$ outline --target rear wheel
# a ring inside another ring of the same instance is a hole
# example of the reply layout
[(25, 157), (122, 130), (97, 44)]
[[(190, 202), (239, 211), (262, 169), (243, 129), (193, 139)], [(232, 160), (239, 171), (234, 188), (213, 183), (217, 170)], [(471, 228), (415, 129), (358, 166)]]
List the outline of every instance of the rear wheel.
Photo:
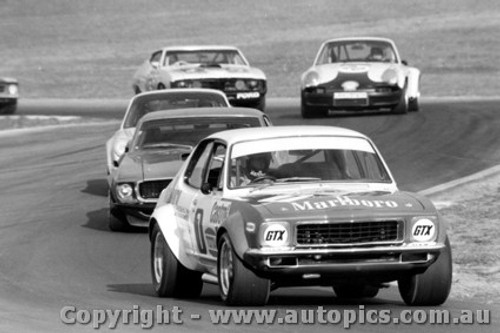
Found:
[(134, 93), (136, 94), (140, 94), (141, 92), (140, 88), (138, 86), (134, 86)]
[(223, 234), (219, 241), (218, 248), (218, 279), (220, 292), (222, 300), (228, 305), (266, 305), (270, 291), (270, 281), (259, 277), (253, 273), (250, 269), (246, 268), (234, 252), (231, 242), (227, 234)]
[(158, 90), (162, 90), (166, 89), (165, 85), (163, 83), (159, 83), (157, 88)]
[(414, 305), (422, 306), (439, 305), (444, 303), (448, 297), (451, 288), (452, 278), (452, 259), (450, 242), (447, 237), (445, 243), (446, 247), (435, 262), (423, 273), (406, 277), (398, 280), (398, 286), (400, 294), (406, 304), (416, 306)]
[(172, 252), (161, 231), (156, 223), (152, 230), (151, 259), (151, 266), (153, 285), (157, 296), (163, 297), (195, 298), (200, 296), (202, 290), (203, 284), (201, 273), (187, 269), (180, 263)]

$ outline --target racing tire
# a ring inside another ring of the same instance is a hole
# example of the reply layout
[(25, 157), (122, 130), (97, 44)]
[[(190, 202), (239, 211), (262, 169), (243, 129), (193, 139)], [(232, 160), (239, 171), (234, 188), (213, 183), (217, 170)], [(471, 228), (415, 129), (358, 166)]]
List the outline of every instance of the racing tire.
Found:
[(364, 285), (352, 284), (347, 285), (341, 285), (333, 286), (334, 291), (337, 297), (343, 299), (371, 298), (375, 297), (378, 293), (380, 288), (375, 286)]
[(11, 103), (5, 104), (0, 106), (0, 114), (6, 115), (10, 115), (15, 113), (17, 109), (17, 101), (13, 103)]
[(140, 94), (141, 92), (140, 88), (138, 86), (134, 86), (134, 93), (136, 94)]
[(261, 97), (263, 98), (260, 98), (258, 102), (256, 103), (255, 108), (263, 112), (265, 112), (266, 102), (265, 97)]
[(406, 89), (407, 88), (403, 89), (400, 99), (398, 103), (392, 110), (393, 113), (396, 114), (404, 114), (408, 113), (409, 109), (409, 103), (408, 98), (406, 94)]
[(168, 244), (165, 239), (161, 230), (157, 224), (155, 224), (152, 231), (151, 246), (151, 269), (153, 285), (155, 292), (158, 297), (193, 298), (199, 297), (203, 288), (202, 273), (188, 269), (181, 264), (172, 252)]
[(406, 304), (412, 306), (431, 306), (440, 305), (444, 303), (448, 297), (450, 292), (452, 281), (452, 256), (450, 243), (447, 237), (445, 244), (445, 248), (436, 261), (423, 273), (405, 277), (398, 280), (398, 288), (401, 296)]
[(160, 90), (165, 90), (166, 88), (164, 84), (163, 83), (159, 83), (157, 89)]
[(111, 198), (111, 195), (109, 195), (109, 203), (108, 222), (108, 226), (111, 231), (120, 232), (122, 232), (128, 230), (130, 226), (129, 225), (126, 220), (126, 218), (118, 209), (115, 205)]
[(302, 104), (301, 105), (301, 114), (304, 119), (316, 118), (327, 117), (328, 113), (328, 109), (323, 108), (319, 107), (307, 107), (306, 105)]
[(270, 280), (261, 278), (245, 266), (235, 253), (228, 235), (225, 232), (221, 237), (218, 243), (218, 250), (217, 271), (220, 293), (222, 300), (228, 305), (232, 306), (236, 305), (255, 306), (265, 305), (268, 300), (270, 292)]
[(419, 107), (418, 98), (416, 97), (414, 98), (410, 98), (408, 104), (408, 111), (411, 112), (417, 112), (419, 111)]

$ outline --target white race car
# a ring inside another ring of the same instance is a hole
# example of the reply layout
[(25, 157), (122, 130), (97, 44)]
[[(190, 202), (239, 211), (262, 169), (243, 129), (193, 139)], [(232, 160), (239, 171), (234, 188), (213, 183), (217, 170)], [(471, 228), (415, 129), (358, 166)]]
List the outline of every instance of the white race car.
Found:
[(399, 191), (389, 170), (372, 141), (360, 133), (342, 128), (315, 126), (279, 126), (225, 131), (213, 134), (199, 143), (174, 179), (160, 195), (149, 225), (153, 285), (159, 297), (199, 297), (204, 281), (217, 283), (223, 300), (229, 305), (264, 305), (271, 290), (281, 287), (307, 285), (330, 286), (340, 298), (374, 297), (388, 282), (397, 281), (402, 298), (409, 305), (440, 305), (447, 299), (452, 281), (451, 248), (446, 234), (447, 225), (429, 200), (417, 194)]
[(406, 113), (410, 111), (419, 111), (418, 100), (420, 94), (419, 87), (420, 71), (416, 68), (408, 66), (407, 62), (401, 59), (394, 42), (386, 38), (361, 37), (326, 40), (321, 46), (312, 66), (301, 76), (301, 113), (304, 118), (308, 118), (326, 116), (330, 110), (335, 111), (343, 110), (352, 111), (387, 109), (399, 114)]
[(133, 88), (136, 93), (153, 90), (158, 90), (174, 88), (212, 88), (224, 92), (232, 105), (256, 108), (264, 112), (265, 107), (265, 97), (267, 90), (267, 82), (265, 74), (259, 69), (252, 67), (239, 49), (233, 46), (175, 46), (162, 48), (152, 53), (137, 70), (133, 78)]

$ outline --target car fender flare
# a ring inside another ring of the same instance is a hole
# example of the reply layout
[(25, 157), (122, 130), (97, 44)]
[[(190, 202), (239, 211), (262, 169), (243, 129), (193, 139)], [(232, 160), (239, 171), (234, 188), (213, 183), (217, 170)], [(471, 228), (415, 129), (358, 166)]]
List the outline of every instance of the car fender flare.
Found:
[(240, 212), (236, 212), (230, 215), (219, 227), (217, 231), (217, 244), (219, 240), (223, 233), (227, 233), (232, 243), (234, 251), (239, 258), (242, 259), (244, 254), (249, 248), (248, 242), (245, 233), (245, 224), (242, 216)]
[(408, 98), (413, 99), (417, 99), (420, 97), (419, 84), (421, 74), (419, 69), (412, 67), (408, 68), (407, 77), (407, 84), (406, 91)]
[(187, 250), (189, 248), (181, 244), (183, 230), (178, 225), (174, 207), (170, 203), (156, 208), (150, 220), (149, 229), (149, 236), (152, 240), (152, 235), (151, 233), (155, 224), (158, 224), (166, 242), (174, 255), (182, 265), (189, 269), (195, 269), (197, 265), (192, 256), (189, 256)]

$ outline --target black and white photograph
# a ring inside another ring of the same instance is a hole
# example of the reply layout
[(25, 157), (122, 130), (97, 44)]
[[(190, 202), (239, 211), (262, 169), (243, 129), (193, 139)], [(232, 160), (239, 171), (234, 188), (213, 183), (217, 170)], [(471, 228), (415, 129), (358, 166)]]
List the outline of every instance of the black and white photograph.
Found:
[(85, 0), (0, 0), (0, 190), (0, 332), (345, 332), (498, 332), (500, 328), (500, 4), (497, 0)]

